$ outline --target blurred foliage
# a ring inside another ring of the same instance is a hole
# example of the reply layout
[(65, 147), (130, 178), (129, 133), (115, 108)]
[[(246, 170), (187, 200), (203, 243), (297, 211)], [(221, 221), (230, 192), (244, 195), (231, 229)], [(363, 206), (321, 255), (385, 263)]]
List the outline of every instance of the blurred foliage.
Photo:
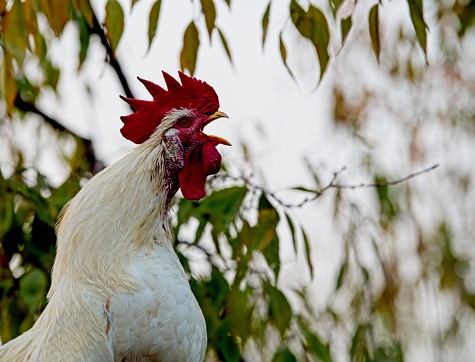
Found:
[[(307, 290), (282, 290), (279, 284), (283, 240), (277, 228), (287, 230), (296, 255), (301, 255), (311, 275), (320, 267), (313, 264), (311, 256), (312, 241), (290, 209), (294, 206), (285, 203), (265, 188), (257, 187), (246, 178), (237, 177), (231, 185), (216, 178), (209, 196), (200, 202), (179, 200), (174, 221), (178, 254), (190, 278), (190, 283), (207, 320), (209, 347), (208, 358), (226, 361), (256, 360), (271, 361), (294, 361), (301, 360), (402, 361), (419, 333), (428, 335), (429, 343), (441, 357), (454, 345), (466, 343), (470, 336), (464, 323), (474, 319), (475, 297), (473, 261), (467, 253), (461, 252), (457, 241), (461, 233), (449, 215), (425, 228), (417, 207), (417, 187), (384, 185), (394, 174), (377, 165), (376, 152), (367, 133), (368, 115), (373, 104), (384, 105), (399, 116), (389, 98), (364, 87), (357, 90), (360, 97), (355, 97), (350, 86), (337, 83), (334, 87), (334, 116), (336, 129), (348, 131), (364, 151), (365, 169), (377, 186), (368, 197), (376, 206), (374, 215), (346, 188), (333, 187), (333, 222), (341, 237), (342, 257), (327, 306), (317, 311)], [(0, 333), (3, 343), (29, 329), (45, 305), (55, 247), (54, 224), (59, 211), (101, 167), (90, 141), (78, 136), (41, 111), (39, 97), (47, 88), (55, 92), (62, 72), (51, 60), (49, 51), (52, 41), (62, 35), (67, 23), (77, 27), (79, 71), (87, 58), (91, 37), (98, 37), (127, 95), (131, 94), (116, 55), (129, 12), (139, 0), (129, 2), (109, 0), (104, 5), (104, 19), (98, 19), (90, 0), (53, 1), (41, 0), (0, 0), (0, 77), (2, 138), (6, 139), (4, 130), (15, 123), (30, 122), (32, 113), (57, 132), (55, 141), (68, 140), (75, 144), (73, 156), (63, 156), (68, 176), (60, 186), (53, 187), (34, 165), (24, 165), (22, 152), (13, 143), (9, 148), (12, 167), (0, 173)], [(357, 41), (356, 24), (366, 21), (365, 34), (382, 70), (395, 83), (403, 80), (412, 84), (414, 94), (426, 94), (427, 74), (427, 63), (420, 67), (415, 59), (422, 54), (426, 62), (428, 28), (422, 0), (407, 0), (408, 16), (414, 34), (401, 33), (393, 45), (384, 42), (381, 19), (384, 0), (372, 5), (364, 19), (356, 18), (356, 1), (348, 14), (342, 11), (344, 0), (328, 0), (328, 7), (291, 0), (289, 7), (288, 24), (310, 43), (318, 61), (320, 80), (337, 54), (329, 50), (332, 41), (345, 46)], [(444, 79), (449, 78), (455, 83), (464, 77), (462, 68), (458, 65), (457, 50), (473, 34), (475, 0), (431, 3), (436, 9), (435, 30), (439, 35)], [(220, 8), (214, 0), (195, 1), (201, 14), (192, 18), (184, 33), (180, 60), (182, 69), (194, 74), (203, 28), (210, 38), (215, 30), (230, 61), (232, 48), (216, 21)], [(449, 295), (456, 299), (447, 327), (437, 327), (435, 332), (427, 332), (434, 324), (415, 326), (422, 290), (428, 288), (436, 299)], [(397, 230), (406, 221), (415, 229), (417, 244), (410, 258), (417, 260), (419, 271), (415, 280), (404, 276), (405, 261), (397, 249), (402, 239)], [(443, 115), (453, 122), (440, 121), (451, 130), (461, 127), (474, 133), (474, 109), (455, 101)], [(413, 165), (418, 165), (424, 153), (419, 137), (421, 126), (409, 122), (403, 126), (412, 130), (408, 150)], [(148, 44), (149, 50), (157, 33), (162, 2), (158, 0), (151, 5), (148, 20)], [(323, 172), (309, 164), (309, 171), (315, 179), (315, 187), (296, 187), (297, 191), (319, 195), (331, 189), (322, 185)], [(204, 254), (209, 270), (206, 277), (195, 277), (189, 257), (189, 250)], [(262, 15), (262, 46), (269, 42), (274, 1), (269, 1)], [(296, 70), (288, 62), (291, 51), (284, 38), (285, 27), (279, 30), (279, 50), (284, 65), (294, 78)], [(456, 171), (446, 176), (457, 180), (463, 199), (473, 188), (470, 174)], [(209, 251), (200, 242), (210, 237), (214, 247)], [(432, 115), (422, 113), (416, 119), (433, 119)], [(194, 225), (196, 229), (187, 239), (185, 231)], [(411, 52), (398, 54), (409, 42)], [(27, 69), (33, 65), (38, 73), (33, 77)], [(299, 303), (291, 303), (291, 294)], [(230, 9), (231, 1), (224, 1)]]

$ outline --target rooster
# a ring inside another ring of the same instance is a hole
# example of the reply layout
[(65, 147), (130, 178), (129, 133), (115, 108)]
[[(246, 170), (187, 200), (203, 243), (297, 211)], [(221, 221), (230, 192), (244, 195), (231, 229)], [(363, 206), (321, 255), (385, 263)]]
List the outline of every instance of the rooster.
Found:
[(151, 101), (120, 97), (134, 109), (134, 113), (120, 118), (124, 124), (120, 132), (127, 139), (139, 145), (120, 160), (108, 167), (91, 179), (60, 213), (57, 224), (57, 253), (53, 267), (51, 288), (48, 293), (49, 303), (32, 328), (0, 348), (0, 362), (105, 361), (203, 361), (207, 344), (206, 324), (200, 308), (191, 290), (183, 268), (173, 248), (173, 240), (168, 218), (168, 211), (171, 200), (179, 188), (186, 199), (197, 200), (206, 195), (205, 184), (207, 176), (218, 172), (221, 165), (221, 157), (216, 148), (218, 144), (231, 145), (225, 138), (203, 134), (203, 128), (215, 119), (228, 116), (219, 110), (218, 96), (210, 85), (179, 72), (181, 83), (163, 71), (167, 90), (149, 81), (139, 78), (153, 98)]

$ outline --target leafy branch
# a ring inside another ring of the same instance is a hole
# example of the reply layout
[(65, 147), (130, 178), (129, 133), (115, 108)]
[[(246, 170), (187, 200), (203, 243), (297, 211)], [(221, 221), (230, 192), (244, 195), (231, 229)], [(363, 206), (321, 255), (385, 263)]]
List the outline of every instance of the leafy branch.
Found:
[(342, 173), (346, 170), (346, 166), (333, 173), (331, 180), (323, 187), (318, 189), (310, 189), (302, 187), (293, 188), (293, 190), (301, 191), (314, 194), (297, 203), (289, 203), (284, 201), (274, 192), (269, 190), (264, 186), (257, 184), (251, 180), (252, 177), (240, 176), (232, 176), (228, 174), (214, 176), (214, 179), (221, 178), (243, 183), (251, 190), (263, 193), (272, 199), (281, 206), (287, 209), (300, 208), (310, 202), (314, 201), (319, 198), (331, 189), (348, 189), (371, 188), (378, 188), (398, 185), (411, 179), (432, 171), (440, 166), (438, 163), (431, 166), (397, 179), (381, 182), (350, 184), (341, 184), (337, 183), (337, 180)]

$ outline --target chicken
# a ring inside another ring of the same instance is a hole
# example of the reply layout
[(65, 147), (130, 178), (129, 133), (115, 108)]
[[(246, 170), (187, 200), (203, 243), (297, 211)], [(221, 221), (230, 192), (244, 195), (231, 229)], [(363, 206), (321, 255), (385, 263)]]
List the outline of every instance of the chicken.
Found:
[(224, 138), (203, 134), (203, 128), (215, 119), (228, 116), (219, 111), (219, 100), (213, 88), (206, 83), (179, 72), (181, 84), (167, 73), (163, 72), (168, 91), (149, 81), (138, 78), (153, 97), (151, 101), (123, 98), (136, 112), (121, 118), (124, 124), (121, 130), (123, 136), (139, 145), (124, 157), (92, 178), (83, 188), (62, 210), (57, 223), (57, 253), (52, 273), (52, 283), (48, 294), (49, 304), (31, 329), (0, 348), (0, 361), (22, 361), (42, 362), (63, 361), (203, 361), (207, 345), (206, 324), (200, 308), (190, 288), (187, 278), (174, 250), (168, 215), (169, 204), (180, 187), (185, 198), (197, 200), (206, 195), (205, 187), (206, 177), (219, 171), (221, 164), (221, 157), (216, 148), (218, 144), (231, 145)]

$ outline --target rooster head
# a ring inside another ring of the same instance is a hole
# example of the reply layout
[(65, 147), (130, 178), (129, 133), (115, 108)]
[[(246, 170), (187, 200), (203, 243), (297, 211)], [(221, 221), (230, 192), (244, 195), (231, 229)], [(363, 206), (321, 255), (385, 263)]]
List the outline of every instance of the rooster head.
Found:
[(179, 72), (180, 83), (166, 72), (162, 72), (167, 86), (167, 90), (150, 81), (139, 78), (153, 98), (151, 101), (120, 97), (125, 101), (136, 111), (129, 115), (120, 117), (124, 124), (120, 131), (126, 139), (138, 144), (144, 143), (155, 132), (166, 116), (177, 115), (165, 135), (178, 138), (183, 154), (183, 164), (178, 173), (177, 178), (184, 197), (191, 200), (198, 200), (206, 195), (205, 187), (206, 177), (219, 171), (221, 164), (221, 156), (215, 147), (219, 144), (230, 145), (228, 141), (220, 137), (208, 135), (203, 132), (204, 127), (216, 119), (228, 116), (224, 113), (219, 111), (219, 102), (217, 94), (211, 86), (204, 82)]

